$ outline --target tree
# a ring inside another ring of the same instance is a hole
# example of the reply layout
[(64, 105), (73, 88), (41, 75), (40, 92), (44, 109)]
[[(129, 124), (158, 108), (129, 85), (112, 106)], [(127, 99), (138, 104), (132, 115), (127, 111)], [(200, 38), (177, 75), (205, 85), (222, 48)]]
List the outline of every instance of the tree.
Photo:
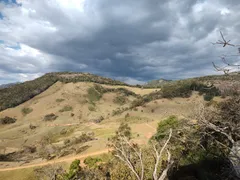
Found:
[[(137, 144), (133, 142), (132, 138), (131, 129), (127, 124), (122, 123), (119, 128), (114, 137), (110, 139), (110, 144), (108, 145), (114, 149), (113, 154), (127, 166), (134, 175), (137, 180), (141, 180), (145, 179), (145, 169), (144, 158), (149, 158), (145, 156), (144, 156), (142, 148)], [(172, 136), (172, 130), (171, 128), (167, 139), (162, 146), (157, 142), (152, 143), (152, 148), (154, 153), (154, 167), (152, 175), (153, 180), (163, 180), (167, 177), (167, 173), (173, 163), (171, 159), (171, 153), (167, 150), (167, 146)], [(161, 163), (166, 153), (167, 153), (167, 164), (164, 170), (160, 168), (162, 164)]]
[(240, 97), (235, 97), (220, 104), (216, 110), (216, 108), (212, 109), (208, 109), (202, 104), (200, 104), (196, 117), (201, 127), (202, 136), (210, 142), (212, 147), (215, 146), (217, 151), (221, 150), (221, 153), (227, 157), (232, 163), (233, 167), (233, 171), (235, 171), (239, 179), (240, 177), (240, 112)]
[(229, 46), (234, 47), (238, 49), (238, 54), (230, 55), (222, 55), (221, 57), (222, 63), (223, 61), (224, 66), (220, 67), (221, 66), (217, 66), (213, 61), (212, 63), (214, 67), (217, 71), (221, 71), (225, 73), (226, 74), (230, 74), (228, 73), (233, 72), (240, 68), (240, 64), (235, 63), (231, 63), (226, 59), (232, 56), (239, 56), (240, 54), (240, 45), (232, 44), (229, 42), (232, 40), (228, 40), (228, 42), (224, 37), (221, 31), (220, 32), (220, 33), (222, 40), (218, 40), (217, 42), (211, 44), (216, 45), (223, 45), (223, 47)]

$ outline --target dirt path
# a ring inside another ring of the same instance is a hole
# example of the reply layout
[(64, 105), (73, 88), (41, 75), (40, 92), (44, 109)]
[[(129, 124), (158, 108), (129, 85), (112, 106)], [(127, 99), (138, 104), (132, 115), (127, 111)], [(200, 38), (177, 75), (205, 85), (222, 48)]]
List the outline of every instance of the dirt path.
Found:
[(46, 162), (35, 164), (27, 165), (18, 167), (6, 168), (0, 169), (0, 172), (6, 171), (10, 171), (14, 170), (23, 169), (29, 168), (38, 167), (49, 165), (57, 163), (72, 161), (76, 159), (82, 159), (86, 158), (90, 156), (100, 155), (101, 154), (107, 153), (111, 150), (109, 149), (104, 149), (104, 150), (91, 153), (89, 153), (85, 154), (72, 157), (68, 157), (59, 159)]
[(144, 124), (154, 130), (154, 134), (156, 132), (156, 128), (155, 128), (152, 126), (146, 123)]

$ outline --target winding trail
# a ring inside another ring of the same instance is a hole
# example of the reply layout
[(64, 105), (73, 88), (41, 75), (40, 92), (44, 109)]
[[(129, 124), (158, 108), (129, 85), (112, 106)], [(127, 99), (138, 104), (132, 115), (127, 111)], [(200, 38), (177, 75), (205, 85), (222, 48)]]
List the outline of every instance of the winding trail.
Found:
[(90, 156), (93, 156), (102, 154), (107, 153), (111, 151), (110, 149), (105, 149), (103, 150), (91, 153), (89, 153), (81, 155), (70, 157), (62, 158), (55, 160), (53, 160), (49, 161), (36, 164), (27, 165), (23, 166), (8, 168), (4, 168), (0, 169), (0, 172), (7, 171), (9, 171), (23, 169), (37, 167), (39, 167), (53, 164), (58, 163), (72, 161), (76, 159), (84, 159)]

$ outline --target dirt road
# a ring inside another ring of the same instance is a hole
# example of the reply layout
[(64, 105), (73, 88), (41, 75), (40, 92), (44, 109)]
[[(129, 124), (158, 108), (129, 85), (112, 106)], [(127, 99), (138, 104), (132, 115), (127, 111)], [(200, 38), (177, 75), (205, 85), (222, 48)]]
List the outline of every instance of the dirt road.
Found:
[(101, 154), (107, 153), (111, 150), (109, 149), (104, 149), (104, 150), (91, 153), (89, 153), (81, 155), (70, 157), (62, 158), (55, 160), (53, 160), (41, 163), (28, 165), (22, 166), (17, 167), (7, 168), (0, 169), (0, 172), (6, 171), (10, 171), (14, 170), (23, 169), (29, 168), (38, 167), (49, 165), (57, 163), (72, 161), (76, 159), (84, 159), (90, 156), (100, 155)]

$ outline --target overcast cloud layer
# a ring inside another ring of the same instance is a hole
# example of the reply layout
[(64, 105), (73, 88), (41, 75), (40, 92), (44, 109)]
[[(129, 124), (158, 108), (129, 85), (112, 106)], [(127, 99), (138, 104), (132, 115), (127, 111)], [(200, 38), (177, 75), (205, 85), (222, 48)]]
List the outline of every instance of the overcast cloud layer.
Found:
[(216, 74), (211, 62), (220, 62), (219, 55), (235, 52), (234, 49), (214, 46), (210, 43), (219, 40), (219, 29), (223, 32), (227, 38), (236, 43), (240, 36), (240, 4), (239, 0), (145, 0), (28, 0), (0, 0), (0, 84), (33, 79), (47, 72), (64, 71), (83, 71), (118, 79), (130, 83), (142, 83), (149, 80), (162, 78), (171, 79), (178, 79), (203, 75)]

